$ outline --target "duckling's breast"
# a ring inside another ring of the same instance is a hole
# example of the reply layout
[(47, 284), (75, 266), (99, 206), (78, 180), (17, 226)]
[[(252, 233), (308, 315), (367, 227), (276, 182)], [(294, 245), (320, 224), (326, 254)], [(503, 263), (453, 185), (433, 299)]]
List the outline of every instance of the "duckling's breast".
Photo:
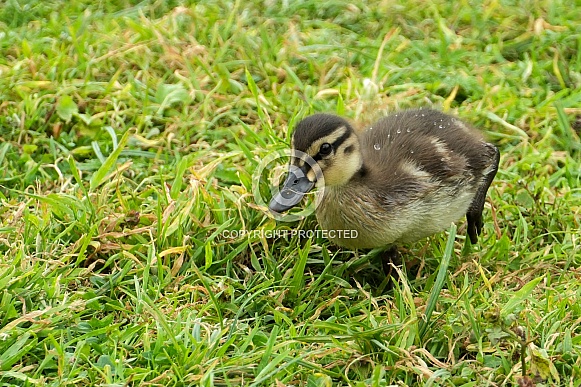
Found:
[(326, 187), (321, 201), (317, 209), (317, 217), (320, 227), (324, 230), (344, 230), (348, 232), (338, 233), (328, 233), (330, 240), (337, 245), (349, 248), (371, 248), (385, 246), (395, 242), (401, 237), (401, 219), (398, 219), (397, 213), (387, 211), (372, 192), (364, 187), (350, 186), (352, 187)]
[(449, 228), (450, 224), (464, 216), (476, 192), (470, 186), (459, 181), (457, 185), (426, 185), (414, 192), (407, 192), (407, 196), (394, 197), (394, 192), (383, 192), (375, 190), (371, 187), (353, 185), (344, 187), (326, 187), (323, 196), (317, 209), (317, 217), (320, 227), (324, 230), (345, 230), (346, 232), (328, 233), (329, 240), (337, 245), (349, 248), (370, 248), (383, 247), (396, 243), (416, 241)]

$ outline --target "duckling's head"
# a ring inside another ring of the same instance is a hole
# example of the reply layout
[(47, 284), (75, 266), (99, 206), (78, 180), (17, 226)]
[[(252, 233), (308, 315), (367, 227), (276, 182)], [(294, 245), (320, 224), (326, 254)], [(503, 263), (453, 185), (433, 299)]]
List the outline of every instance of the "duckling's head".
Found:
[(358, 137), (351, 125), (345, 119), (329, 114), (316, 114), (306, 118), (298, 123), (293, 134), (292, 143), (292, 155), (289, 167), (289, 174), (281, 191), (272, 200), (269, 207), (272, 211), (279, 212), (286, 211), (299, 203), (303, 196), (316, 186), (335, 186), (343, 185), (350, 181), (353, 177), (362, 167), (362, 159)]

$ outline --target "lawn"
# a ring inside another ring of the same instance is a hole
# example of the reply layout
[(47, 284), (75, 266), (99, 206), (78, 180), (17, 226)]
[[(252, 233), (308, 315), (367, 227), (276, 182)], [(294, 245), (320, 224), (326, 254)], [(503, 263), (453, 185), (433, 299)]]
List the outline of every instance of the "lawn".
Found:
[[(113, 1), (5, 0), (0, 6), (0, 386), (581, 386), (581, 4), (578, 0), (530, 1), (291, 1)], [(266, 209), (271, 175), (282, 170), (269, 158), (286, 149), (295, 122), (314, 112), (334, 112), (365, 125), (389, 111), (431, 105), (480, 127), (501, 152), (500, 169), (487, 198), (484, 231), (477, 246), (466, 245), (464, 220), (446, 232), (400, 248), (403, 263), (393, 282), (386, 278), (380, 251), (338, 249), (318, 234), (314, 215), (287, 222), (273, 220)]]

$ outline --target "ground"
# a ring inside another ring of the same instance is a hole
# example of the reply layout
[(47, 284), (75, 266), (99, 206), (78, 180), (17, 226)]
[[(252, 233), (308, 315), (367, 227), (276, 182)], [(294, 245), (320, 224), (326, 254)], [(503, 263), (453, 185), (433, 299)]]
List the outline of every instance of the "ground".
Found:
[[(320, 1), (111, 1), (6, 0), (0, 8), (0, 380), (1, 386), (482, 386), (581, 386), (581, 160), (581, 4), (577, 1)], [(268, 199), (268, 173), (277, 170), (263, 160), (289, 147), (289, 134), (298, 120), (313, 112), (335, 112), (363, 125), (387, 112), (428, 105), (456, 115), (480, 128), (501, 151), (500, 169), (488, 195), (483, 233), (477, 246), (466, 245), (464, 222), (426, 240), (400, 247), (401, 268), (393, 269), (394, 281), (384, 277), (385, 253), (337, 249), (318, 233), (314, 216), (289, 222), (272, 220), (259, 198)]]

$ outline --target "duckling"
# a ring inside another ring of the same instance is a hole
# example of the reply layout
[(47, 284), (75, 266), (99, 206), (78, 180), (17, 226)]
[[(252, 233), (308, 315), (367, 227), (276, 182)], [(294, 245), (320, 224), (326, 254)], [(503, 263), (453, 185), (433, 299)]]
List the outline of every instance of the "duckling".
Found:
[[(305, 195), (315, 187), (320, 187), (316, 215), (321, 228), (327, 231), (330, 240), (337, 245), (353, 249), (384, 247), (416, 241), (447, 229), (465, 215), (467, 219), (467, 233), (472, 244), (476, 244), (483, 225), (482, 215), (486, 194), (497, 172), (500, 154), (495, 146), (486, 142), (480, 132), (454, 117), (432, 109), (414, 109), (387, 116), (361, 132), (356, 131), (347, 120), (331, 114), (314, 114), (297, 123), (292, 139), (292, 152), (288, 176), (280, 192), (273, 197), (269, 205), (271, 211), (279, 214), (297, 205)], [(348, 234), (337, 230), (352, 230)]]

